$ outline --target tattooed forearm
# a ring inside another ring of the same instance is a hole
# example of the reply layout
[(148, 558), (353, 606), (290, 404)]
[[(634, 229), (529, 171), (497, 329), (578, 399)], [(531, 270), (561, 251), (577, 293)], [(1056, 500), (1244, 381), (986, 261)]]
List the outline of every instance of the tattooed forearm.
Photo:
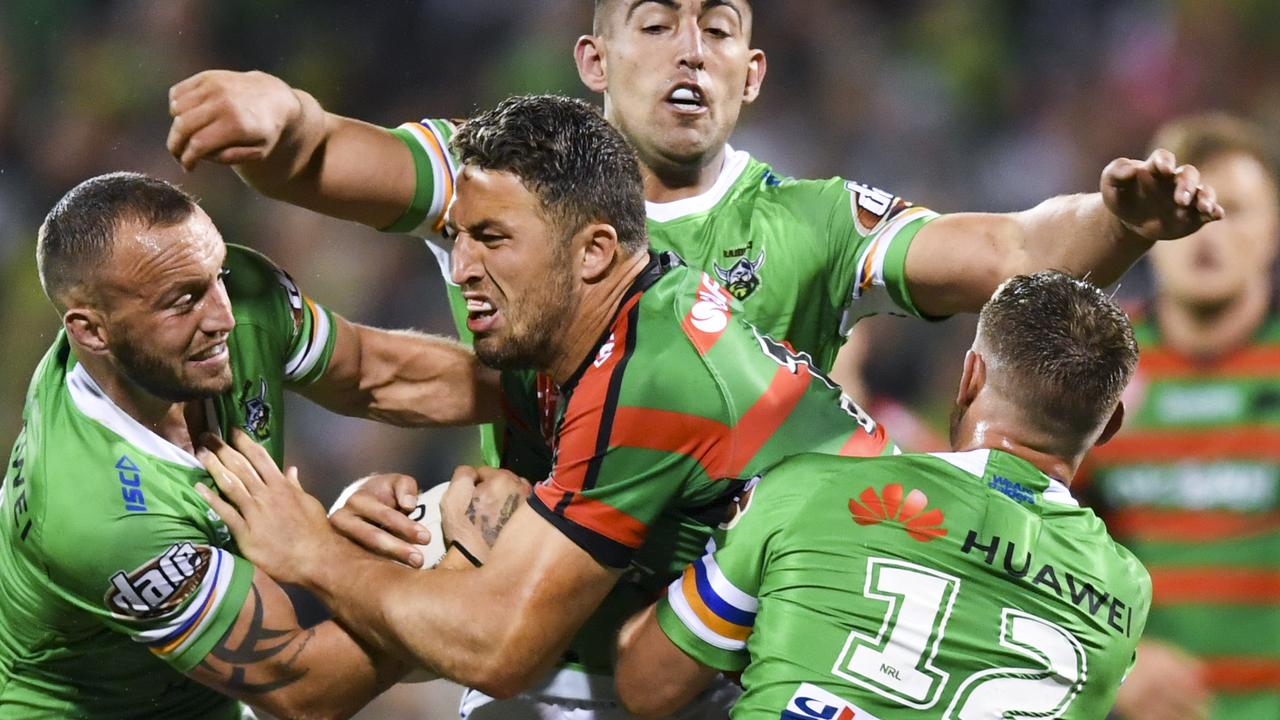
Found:
[(496, 521), (492, 523), (488, 517), (482, 518), (482, 533), (485, 541), (491, 548), (495, 543), (500, 532), (517, 508), (521, 499), (520, 494), (512, 494), (507, 497)]
[[(256, 584), (251, 587), (251, 597), (246, 601), (253, 605), (248, 626), (242, 633), (237, 633), (233, 625), (201, 665), (202, 673), (232, 694), (245, 695), (263, 694), (295, 683), (307, 674), (307, 669), (299, 667), (295, 664), (316, 632), (314, 628), (304, 630), (299, 628), (279, 629), (268, 627), (264, 621), (264, 607), (260, 593)], [(269, 668), (256, 669), (251, 666), (276, 659), (287, 652), (287, 658), (282, 663), (271, 662)], [(266, 677), (259, 681), (250, 681), (247, 676), (250, 670), (256, 670), (253, 675)]]

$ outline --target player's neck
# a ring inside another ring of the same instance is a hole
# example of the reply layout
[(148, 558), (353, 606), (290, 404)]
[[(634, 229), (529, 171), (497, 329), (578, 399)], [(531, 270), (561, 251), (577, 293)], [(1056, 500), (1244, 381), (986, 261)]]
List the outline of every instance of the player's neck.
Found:
[(716, 151), (710, 152), (696, 161), (687, 163), (674, 163), (663, 160), (649, 159), (641, 163), (641, 168), (646, 200), (655, 203), (668, 203), (699, 195), (711, 189), (718, 179), (726, 159), (726, 148), (722, 144)]
[(575, 316), (569, 319), (568, 325), (561, 337), (560, 346), (551, 367), (544, 369), (557, 385), (563, 385), (583, 363), (594, 349), (600, 337), (613, 321), (627, 291), (646, 266), (648, 259), (647, 252), (640, 252), (621, 261), (608, 279), (585, 286)]
[(111, 401), (125, 413), (163, 439), (190, 453), (194, 453), (194, 437), (205, 430), (201, 401), (175, 402), (156, 397), (122, 375), (111, 366), (97, 358), (82, 359), (80, 363)]
[(1167, 296), (1158, 296), (1156, 304), (1156, 317), (1162, 338), (1170, 346), (1180, 353), (1201, 360), (1216, 359), (1246, 344), (1266, 318), (1270, 307), (1271, 283), (1265, 276), (1247, 286), (1242, 294), (1224, 304), (1211, 307), (1200, 307), (1178, 302)]
[(1024, 433), (1011, 430), (998, 421), (979, 419), (959, 432), (952, 442), (953, 451), (960, 452), (983, 449), (993, 449), (1003, 451), (1027, 461), (1043, 473), (1069, 486), (1082, 458), (1066, 458), (1056, 451), (1047, 449), (1033, 438), (1026, 438)]

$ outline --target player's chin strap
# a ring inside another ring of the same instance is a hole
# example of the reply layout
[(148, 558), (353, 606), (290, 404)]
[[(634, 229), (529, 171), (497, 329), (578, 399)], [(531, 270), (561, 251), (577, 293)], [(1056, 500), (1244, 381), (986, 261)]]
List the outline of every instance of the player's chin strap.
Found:
[(483, 565), (482, 561), (469, 551), (458, 540), (452, 540), (450, 543), (450, 549), (456, 549), (474, 566), (478, 568)]

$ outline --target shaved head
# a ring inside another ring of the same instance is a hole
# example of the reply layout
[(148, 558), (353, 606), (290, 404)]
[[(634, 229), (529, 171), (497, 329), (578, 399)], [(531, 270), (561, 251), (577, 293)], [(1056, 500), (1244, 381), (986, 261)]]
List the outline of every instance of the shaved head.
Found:
[(70, 294), (76, 293), (93, 295), (93, 272), (103, 267), (111, 256), (120, 227), (134, 222), (144, 227), (168, 227), (184, 221), (195, 212), (196, 202), (191, 196), (165, 181), (130, 172), (116, 172), (87, 179), (67, 193), (48, 214), (38, 232), (37, 263), (40, 279), (46, 294), (60, 311), (65, 310)]

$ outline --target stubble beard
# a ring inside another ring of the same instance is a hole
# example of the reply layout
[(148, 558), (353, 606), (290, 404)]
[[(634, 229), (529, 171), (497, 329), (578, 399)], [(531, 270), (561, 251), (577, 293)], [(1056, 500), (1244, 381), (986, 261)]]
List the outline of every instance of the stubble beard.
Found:
[(509, 329), (506, 338), (492, 337), (475, 339), (474, 350), (481, 363), (493, 369), (506, 370), (528, 369), (545, 370), (551, 367), (556, 359), (556, 339), (558, 334), (577, 313), (579, 303), (574, 294), (568, 273), (563, 265), (557, 265), (543, 291), (535, 297), (526, 298), (521, 304), (528, 315), (522, 321), (508, 315)]
[(151, 395), (170, 402), (185, 402), (219, 396), (229, 391), (233, 383), (229, 361), (220, 377), (199, 383), (184, 380), (173, 366), (158, 355), (150, 352), (141, 345), (126, 337), (118, 339), (111, 349), (120, 369), (129, 380)]

